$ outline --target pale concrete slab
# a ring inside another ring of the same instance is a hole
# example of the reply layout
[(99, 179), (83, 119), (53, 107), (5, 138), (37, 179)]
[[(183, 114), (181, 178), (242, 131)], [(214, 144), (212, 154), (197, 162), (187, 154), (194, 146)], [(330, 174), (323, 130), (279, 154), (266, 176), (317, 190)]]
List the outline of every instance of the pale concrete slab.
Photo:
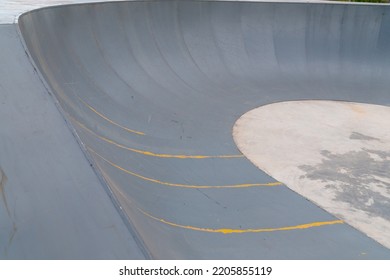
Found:
[(389, 248), (390, 246), (390, 107), (360, 103), (328, 101), (293, 101), (266, 105), (250, 111), (242, 116), (234, 126), (234, 138), (240, 150), (258, 167), (287, 186), (368, 235)]
[[(23, 13), (32, 10), (44, 7), (63, 5), (71, 4), (90, 3), (107, 2), (109, 1), (103, 0), (0, 0), (0, 24), (4, 24), (17, 22), (19, 16)], [(324, 2), (320, 0), (272, 0), (270, 1), (263, 1), (266, 2)], [(256, 0), (244, 0), (247, 2), (263, 2)], [(109, 2), (116, 2), (125, 1), (127, 0), (110, 0)], [(235, 0), (224, 0), (227, 1), (237, 1)]]
[[(18, 17), (23, 13), (32, 10), (44, 7), (80, 3), (105, 2), (104, 0), (36, 0), (38, 1), (30, 0), (0, 0), (0, 24), (4, 24), (17, 22)], [(123, 0), (111, 0), (114, 1), (125, 1)]]

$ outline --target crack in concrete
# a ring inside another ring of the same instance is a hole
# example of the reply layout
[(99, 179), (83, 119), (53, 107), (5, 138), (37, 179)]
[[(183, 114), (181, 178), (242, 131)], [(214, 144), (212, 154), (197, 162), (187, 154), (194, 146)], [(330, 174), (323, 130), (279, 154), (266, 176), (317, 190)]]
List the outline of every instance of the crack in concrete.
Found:
[(0, 191), (2, 198), (3, 201), (6, 209), (9, 216), (11, 216), (7, 201), (5, 193), (5, 186), (7, 182), (8, 179), (1, 167), (0, 168)]

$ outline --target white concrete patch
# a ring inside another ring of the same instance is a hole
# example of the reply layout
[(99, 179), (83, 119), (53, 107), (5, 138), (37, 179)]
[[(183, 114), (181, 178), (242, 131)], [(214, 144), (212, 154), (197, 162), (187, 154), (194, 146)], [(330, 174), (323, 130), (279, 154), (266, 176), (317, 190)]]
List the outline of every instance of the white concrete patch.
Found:
[[(14, 23), (21, 14), (28, 11), (43, 7), (60, 5), (67, 4), (81, 3), (104, 2), (108, 2), (105, 0), (0, 0), (0, 24)], [(123, 0), (112, 0), (109, 2), (120, 1), (125, 1)]]
[[(18, 17), (23, 13), (32, 10), (43, 7), (53, 6), (66, 4), (87, 3), (100, 2), (104, 2), (127, 1), (125, 0), (63, 0), (0, 0), (0, 24), (7, 24), (17, 22)], [(320, 0), (265, 0), (261, 1), (257, 0), (240, 0), (242, 1), (265, 2), (323, 2)], [(227, 0), (230, 1), (238, 1), (236, 0)]]
[(241, 152), (258, 167), (287, 186), (376, 240), (390, 249), (390, 107), (357, 103), (328, 101), (292, 101), (266, 105), (246, 113), (237, 121), (233, 130), (234, 139)]

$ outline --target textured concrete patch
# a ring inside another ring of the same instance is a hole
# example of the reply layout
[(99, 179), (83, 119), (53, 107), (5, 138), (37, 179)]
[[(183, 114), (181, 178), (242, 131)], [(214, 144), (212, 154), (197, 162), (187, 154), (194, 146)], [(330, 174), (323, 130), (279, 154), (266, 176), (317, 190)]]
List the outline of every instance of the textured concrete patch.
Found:
[[(304, 179), (317, 180), (326, 184), (325, 187), (335, 191), (336, 196), (333, 200), (346, 202), (356, 209), (364, 211), (371, 217), (390, 217), (390, 182), (386, 170), (390, 170), (390, 160), (389, 162), (390, 153), (386, 153), (379, 151), (366, 150), (358, 151), (353, 151), (342, 154), (334, 154), (329, 151), (325, 150), (320, 153), (325, 157), (320, 164), (314, 166), (304, 165), (298, 167), (307, 173), (299, 178)], [(382, 157), (377, 158), (378, 154)]]
[(388, 130), (390, 117), (390, 107), (344, 102), (320, 101), (298, 101), (271, 104), (248, 112), (237, 121), (234, 130), (235, 141), (242, 152), (257, 166), (295, 191), (364, 232), (384, 245), (390, 248), (390, 134)]

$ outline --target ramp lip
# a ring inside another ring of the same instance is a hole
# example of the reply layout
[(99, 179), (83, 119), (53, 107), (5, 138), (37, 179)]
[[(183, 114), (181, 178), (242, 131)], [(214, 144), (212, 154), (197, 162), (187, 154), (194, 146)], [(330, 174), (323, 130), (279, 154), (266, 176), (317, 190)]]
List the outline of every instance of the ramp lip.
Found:
[[(191, 2), (207, 2), (212, 3), (216, 2), (227, 3), (232, 2), (255, 3), (282, 4), (313, 4), (336, 5), (341, 5), (370, 6), (389, 6), (390, 3), (382, 3), (360, 2), (345, 2), (337, 1), (315, 0), (276, 0), (274, 1), (266, 0), (263, 1), (259, 0), (204, 0), (185, 0)], [(19, 12), (13, 16), (14, 18), (13, 23), (18, 23), (19, 19), (20, 18), (31, 12), (54, 8), (59, 8), (63, 7), (79, 5), (81, 6), (85, 5), (106, 4), (126, 2), (159, 2), (159, 0), (128, 0), (106, 1), (84, 2), (81, 0), (76, 0), (72, 3), (56, 3), (45, 6), (34, 8), (30, 10)], [(174, 2), (178, 0), (163, 0), (166, 1)]]

